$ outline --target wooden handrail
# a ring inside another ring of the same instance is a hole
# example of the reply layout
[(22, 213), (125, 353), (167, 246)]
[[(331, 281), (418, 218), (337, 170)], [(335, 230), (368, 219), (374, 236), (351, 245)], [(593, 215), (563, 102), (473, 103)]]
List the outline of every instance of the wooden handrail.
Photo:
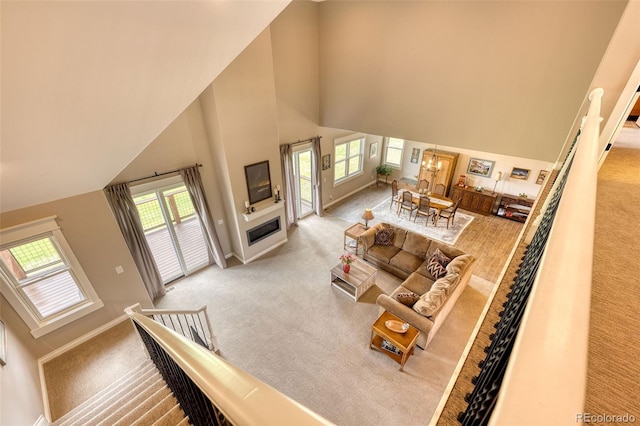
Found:
[(234, 424), (279, 425), (330, 425), (330, 422), (256, 378), (220, 357), (138, 312), (128, 308), (125, 311), (130, 318), (147, 332), (166, 352), (220, 411)]
[(586, 381), (589, 322), (597, 175), (599, 121), (600, 105), (603, 89), (596, 89), (591, 92), (589, 111), (584, 120), (576, 151), (536, 279), (533, 286), (514, 346), (490, 423), (494, 425), (515, 424), (575, 424), (579, 419), (579, 415), (584, 409)]

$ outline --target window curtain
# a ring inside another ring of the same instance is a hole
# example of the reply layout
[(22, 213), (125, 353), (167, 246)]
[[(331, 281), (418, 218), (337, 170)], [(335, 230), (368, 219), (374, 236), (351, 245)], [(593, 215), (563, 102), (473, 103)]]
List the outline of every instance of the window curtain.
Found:
[(295, 199), (295, 180), (293, 166), (292, 148), (291, 144), (280, 145), (282, 171), (283, 175), (283, 194), (285, 202), (286, 222), (286, 229), (289, 230), (292, 225), (297, 225), (298, 214)]
[(200, 173), (198, 169), (199, 165), (179, 170), (180, 174), (189, 193), (197, 216), (204, 234), (208, 249), (209, 257), (209, 264), (216, 263), (219, 267), (225, 269), (227, 265), (213, 222), (209, 207), (205, 197)]
[(165, 294), (165, 288), (151, 251), (146, 239), (138, 212), (129, 188), (127, 182), (106, 187), (104, 191), (110, 204), (115, 217), (143, 281), (147, 291), (152, 300)]
[(320, 143), (321, 137), (317, 136), (312, 139), (312, 147), (315, 165), (314, 164), (315, 185), (314, 189), (315, 203), (315, 214), (319, 216), (324, 216), (323, 210), (322, 193), (322, 180), (321, 157), (321, 147)]

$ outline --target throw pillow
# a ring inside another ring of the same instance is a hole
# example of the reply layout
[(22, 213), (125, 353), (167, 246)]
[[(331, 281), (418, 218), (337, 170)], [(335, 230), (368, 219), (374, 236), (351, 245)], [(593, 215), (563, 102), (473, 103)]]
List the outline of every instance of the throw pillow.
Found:
[(444, 276), (448, 273), (447, 272), (446, 268), (439, 263), (436, 259), (432, 258), (431, 258), (427, 266), (427, 269), (432, 276), (436, 279), (438, 279)]
[(405, 292), (403, 293), (399, 293), (394, 296), (395, 299), (399, 302), (406, 306), (411, 307), (421, 298), (418, 294), (411, 292)]
[(394, 228), (385, 228), (377, 231), (375, 237), (374, 244), (379, 245), (385, 246), (389, 246), (393, 245), (394, 233)]
[(441, 251), (438, 247), (429, 259), (427, 266), (427, 271), (436, 279), (445, 276), (447, 273), (446, 267), (451, 261), (451, 259), (441, 252)]

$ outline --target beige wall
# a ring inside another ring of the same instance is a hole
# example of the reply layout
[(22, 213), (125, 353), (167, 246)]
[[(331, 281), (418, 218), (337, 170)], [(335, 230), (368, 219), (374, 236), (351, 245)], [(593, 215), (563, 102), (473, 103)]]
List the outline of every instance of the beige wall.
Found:
[(325, 2), (320, 5), (320, 108), (322, 125), (468, 149), (547, 161), (555, 161), (624, 7), (626, 2), (597, 1), (593, 2), (389, 2)]
[[(145, 307), (153, 307), (151, 302), (102, 191), (98, 191), (35, 206), (4, 213), (0, 215), (0, 220), (3, 228), (50, 216), (57, 215), (57, 222), (97, 294), (104, 303), (104, 307), (70, 324), (36, 339), (28, 333), (19, 333), (18, 337), (34, 356), (38, 358), (124, 314), (124, 308), (139, 302)], [(122, 266), (125, 271), (118, 275), (115, 270), (116, 266)]]
[(4, 297), (0, 296), (0, 317), (5, 323), (5, 327), (7, 346), (7, 364), (0, 367), (0, 424), (9, 426), (14, 425), (34, 425), (39, 416), (44, 414), (44, 410), (39, 378), (37, 359), (33, 352), (25, 343), (24, 338), (29, 332), (26, 326), (11, 307)]

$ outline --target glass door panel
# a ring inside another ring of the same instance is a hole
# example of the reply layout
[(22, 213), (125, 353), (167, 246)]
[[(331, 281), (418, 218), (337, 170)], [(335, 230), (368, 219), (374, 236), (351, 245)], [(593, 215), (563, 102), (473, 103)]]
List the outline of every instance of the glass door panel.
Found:
[(315, 206), (315, 200), (313, 188), (314, 184), (313, 177), (313, 154), (311, 149), (306, 149), (294, 153), (294, 173), (296, 180), (296, 200), (299, 219), (313, 213)]

